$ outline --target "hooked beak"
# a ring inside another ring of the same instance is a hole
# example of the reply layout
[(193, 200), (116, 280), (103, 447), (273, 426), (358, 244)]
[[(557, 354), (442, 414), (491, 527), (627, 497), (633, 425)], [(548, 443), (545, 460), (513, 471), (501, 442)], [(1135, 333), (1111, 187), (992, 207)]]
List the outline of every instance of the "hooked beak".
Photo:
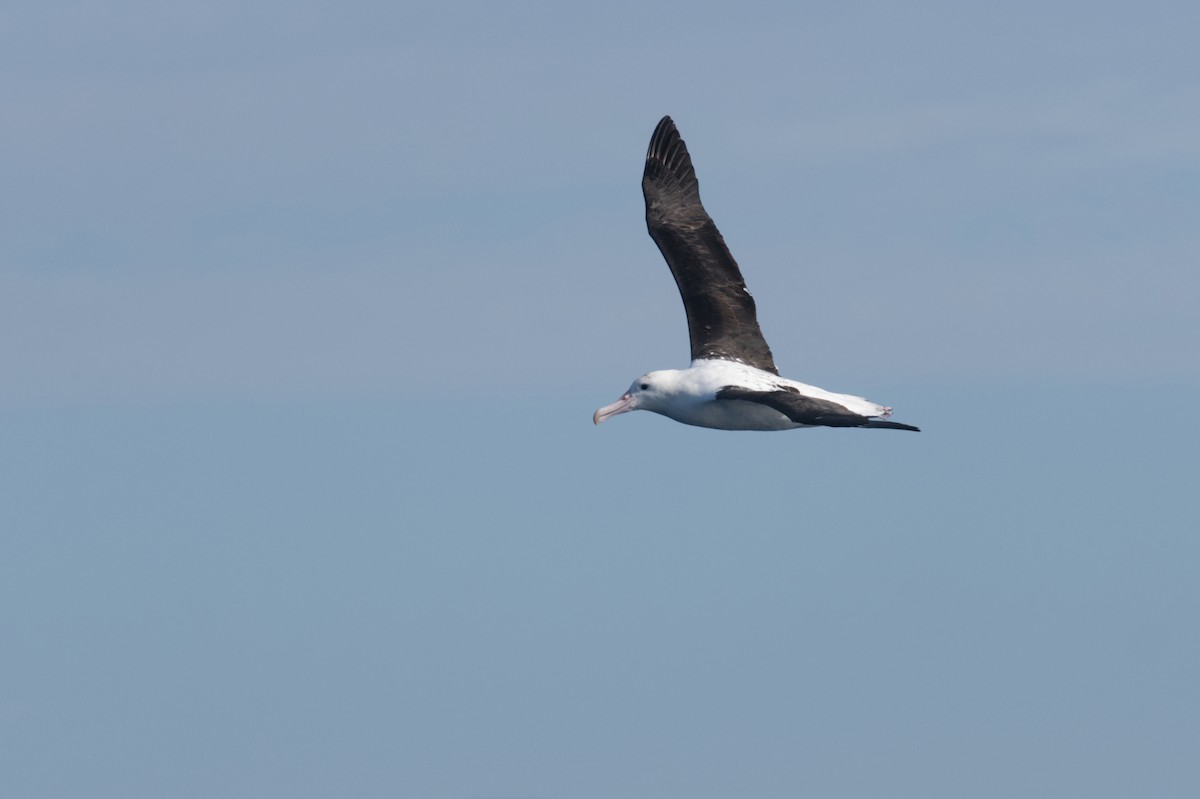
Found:
[(632, 393), (627, 392), (618, 400), (614, 403), (603, 407), (597, 410), (592, 418), (596, 425), (615, 415), (634, 410)]

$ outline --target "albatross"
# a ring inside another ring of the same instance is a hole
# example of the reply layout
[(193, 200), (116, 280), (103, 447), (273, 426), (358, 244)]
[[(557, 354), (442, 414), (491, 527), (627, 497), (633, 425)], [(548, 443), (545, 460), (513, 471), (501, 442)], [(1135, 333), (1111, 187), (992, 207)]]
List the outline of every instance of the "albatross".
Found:
[(648, 147), (642, 183), (648, 229), (670, 268), (682, 297), (688, 323), (692, 362), (688, 369), (652, 371), (637, 378), (617, 401), (595, 411), (594, 424), (633, 410), (649, 410), (685, 424), (718, 429), (771, 431), (815, 427), (850, 427), (920, 431), (917, 427), (887, 420), (893, 409), (854, 395), (835, 393), (780, 376), (757, 320), (755, 303), (725, 242), (700, 200), (698, 183), (688, 150), (670, 116), (664, 116), (657, 126)]

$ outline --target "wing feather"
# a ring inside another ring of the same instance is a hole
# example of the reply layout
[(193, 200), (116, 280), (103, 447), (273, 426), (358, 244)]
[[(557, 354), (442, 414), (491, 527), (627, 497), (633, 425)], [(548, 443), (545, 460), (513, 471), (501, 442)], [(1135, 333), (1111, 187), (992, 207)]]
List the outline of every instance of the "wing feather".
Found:
[(747, 289), (737, 264), (714, 223), (701, 204), (696, 176), (687, 148), (671, 118), (667, 116), (660, 121), (653, 135), (647, 152), (643, 182), (648, 230), (667, 262), (678, 286), (687, 315), (692, 359), (722, 359), (740, 362), (778, 375), (772, 354), (757, 323), (755, 301)]

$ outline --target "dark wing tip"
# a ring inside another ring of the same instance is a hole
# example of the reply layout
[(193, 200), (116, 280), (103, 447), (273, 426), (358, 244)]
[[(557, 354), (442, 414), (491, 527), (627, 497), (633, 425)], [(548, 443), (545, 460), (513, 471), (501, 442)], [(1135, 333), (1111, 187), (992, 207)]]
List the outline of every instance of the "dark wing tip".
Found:
[(670, 116), (664, 116), (656, 127), (647, 150), (642, 190), (648, 195), (657, 194), (680, 201), (699, 204), (698, 184), (687, 147)]
[(872, 419), (862, 426), (869, 428), (884, 429), (893, 429), (920, 432), (919, 427), (902, 423), (889, 421)]
[(661, 118), (652, 135), (647, 154), (647, 161), (657, 157), (658, 153), (665, 151), (664, 143), (668, 144), (674, 140), (682, 141), (677, 128), (671, 117), (668, 115)]

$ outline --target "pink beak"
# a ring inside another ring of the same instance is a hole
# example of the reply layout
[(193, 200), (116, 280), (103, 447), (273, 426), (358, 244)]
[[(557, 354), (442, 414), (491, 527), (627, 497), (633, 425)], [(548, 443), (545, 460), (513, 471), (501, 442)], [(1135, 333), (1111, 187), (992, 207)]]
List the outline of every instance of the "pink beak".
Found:
[(601, 408), (596, 411), (593, 417), (594, 424), (597, 425), (609, 418), (616, 415), (633, 410), (633, 399), (631, 394), (627, 392), (618, 400), (614, 403)]

